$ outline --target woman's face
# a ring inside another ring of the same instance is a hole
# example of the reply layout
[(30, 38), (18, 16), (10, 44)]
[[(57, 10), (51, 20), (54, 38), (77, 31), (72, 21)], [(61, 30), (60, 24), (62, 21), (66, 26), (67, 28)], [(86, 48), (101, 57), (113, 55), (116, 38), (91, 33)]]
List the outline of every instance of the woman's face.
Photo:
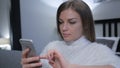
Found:
[(60, 25), (59, 26), (61, 34), (64, 40), (68, 42), (77, 40), (78, 39), (83, 35), (83, 30), (81, 18), (79, 14), (75, 11), (69, 8), (70, 9), (67, 9), (61, 12), (60, 17), (59, 15), (59, 20), (60, 24), (59, 22)]

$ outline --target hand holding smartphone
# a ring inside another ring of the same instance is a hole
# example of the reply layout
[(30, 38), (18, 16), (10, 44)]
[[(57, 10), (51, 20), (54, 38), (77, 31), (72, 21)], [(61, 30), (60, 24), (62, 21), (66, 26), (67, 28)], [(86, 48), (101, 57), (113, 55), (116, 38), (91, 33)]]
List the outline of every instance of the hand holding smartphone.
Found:
[(20, 39), (19, 41), (22, 47), (22, 50), (26, 50), (24, 49), (29, 48), (30, 50), (29, 55), (28, 53), (28, 57), (32, 57), (37, 55), (36, 52), (36, 51), (33, 45), (33, 41), (30, 39)]

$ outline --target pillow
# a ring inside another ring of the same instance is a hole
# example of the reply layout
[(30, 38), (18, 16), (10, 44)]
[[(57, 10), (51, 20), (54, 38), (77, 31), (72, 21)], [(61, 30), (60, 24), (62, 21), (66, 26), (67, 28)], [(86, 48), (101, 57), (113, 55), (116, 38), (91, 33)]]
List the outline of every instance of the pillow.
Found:
[(119, 40), (120, 38), (118, 37), (96, 37), (96, 42), (99, 43), (106, 45), (110, 48), (115, 52), (116, 52), (118, 46)]

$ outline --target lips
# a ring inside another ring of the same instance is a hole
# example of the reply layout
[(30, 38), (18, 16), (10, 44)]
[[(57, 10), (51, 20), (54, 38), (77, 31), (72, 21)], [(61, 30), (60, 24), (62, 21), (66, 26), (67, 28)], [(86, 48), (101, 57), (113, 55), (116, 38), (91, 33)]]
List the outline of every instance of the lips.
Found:
[(63, 33), (63, 37), (69, 37), (71, 35), (69, 34)]

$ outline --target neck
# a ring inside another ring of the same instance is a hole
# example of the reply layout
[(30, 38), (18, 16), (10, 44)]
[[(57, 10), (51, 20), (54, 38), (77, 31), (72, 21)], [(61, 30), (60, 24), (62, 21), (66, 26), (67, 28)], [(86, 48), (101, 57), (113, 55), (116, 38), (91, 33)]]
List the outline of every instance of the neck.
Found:
[(71, 41), (66, 41), (64, 42), (68, 45), (70, 45), (76, 41), (78, 41), (80, 39), (85, 37), (86, 36), (81, 36), (81, 37), (75, 40)]

